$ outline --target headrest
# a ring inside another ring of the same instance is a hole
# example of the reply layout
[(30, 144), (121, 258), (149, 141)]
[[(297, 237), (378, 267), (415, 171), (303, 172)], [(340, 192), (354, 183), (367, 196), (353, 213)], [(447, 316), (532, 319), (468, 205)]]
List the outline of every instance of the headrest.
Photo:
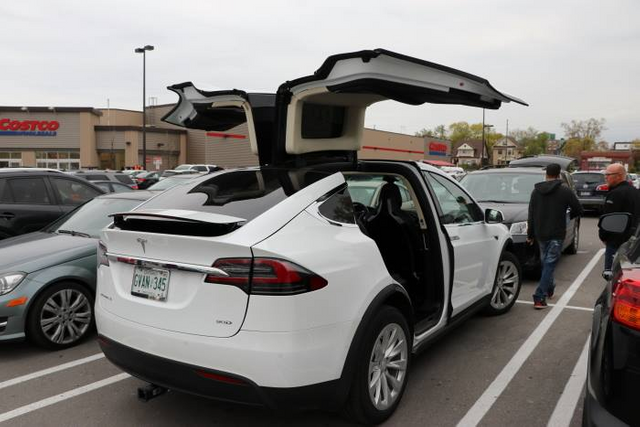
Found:
[(383, 185), (380, 194), (380, 204), (385, 208), (390, 211), (395, 211), (400, 209), (402, 204), (402, 200), (400, 190), (395, 184), (387, 183)]

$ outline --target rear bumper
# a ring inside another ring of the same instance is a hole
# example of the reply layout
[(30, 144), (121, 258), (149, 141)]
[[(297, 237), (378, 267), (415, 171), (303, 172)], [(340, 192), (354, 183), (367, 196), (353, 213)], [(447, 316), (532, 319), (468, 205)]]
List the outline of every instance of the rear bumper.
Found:
[[(226, 338), (207, 337), (163, 330), (139, 324), (119, 317), (105, 310), (98, 302), (95, 307), (98, 332), (103, 339), (111, 344), (103, 348), (108, 358), (128, 372), (147, 381), (170, 388), (214, 398), (276, 407), (277, 398), (266, 398), (264, 392), (246, 391), (255, 389), (270, 390), (273, 395), (293, 395), (292, 399), (304, 392), (308, 386), (314, 388), (312, 394), (321, 394), (316, 390), (333, 389), (332, 394), (337, 395), (335, 385), (327, 385), (341, 379), (347, 354), (357, 325), (352, 322), (341, 323), (308, 330), (288, 332), (262, 332), (242, 330), (232, 337)], [(213, 381), (200, 379), (193, 369), (216, 373), (221, 371), (225, 375), (240, 379), (249, 386), (241, 390), (236, 398), (227, 398), (227, 390), (212, 386)], [(145, 361), (140, 362), (128, 361), (133, 357), (143, 360), (159, 360), (148, 365)], [(188, 366), (190, 374), (185, 373), (183, 366)], [(323, 406), (327, 405), (300, 405), (305, 406)], [(181, 374), (173, 374), (173, 369)]]
[(604, 205), (604, 197), (599, 197), (597, 198), (578, 198), (579, 201), (582, 207), (587, 208), (593, 209), (602, 208)]
[(627, 427), (628, 425), (613, 415), (604, 408), (593, 395), (588, 386), (584, 402), (583, 427)]
[(178, 362), (139, 351), (111, 340), (101, 335), (98, 339), (103, 352), (110, 361), (128, 373), (140, 379), (172, 390), (184, 392), (218, 400), (258, 406), (266, 406), (276, 410), (285, 410), (315, 408), (337, 409), (342, 405), (341, 396), (347, 394), (337, 392), (342, 381), (336, 380), (302, 387), (282, 388), (260, 387), (249, 379), (233, 374)]

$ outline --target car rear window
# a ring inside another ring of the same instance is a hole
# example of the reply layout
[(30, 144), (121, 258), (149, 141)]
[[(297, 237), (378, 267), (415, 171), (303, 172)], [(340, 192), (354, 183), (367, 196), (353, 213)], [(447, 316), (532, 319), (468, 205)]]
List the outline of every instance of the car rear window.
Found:
[(324, 173), (311, 171), (300, 177), (292, 178), (286, 170), (272, 169), (267, 168), (259, 170), (232, 171), (219, 174), (205, 180), (196, 177), (196, 182), (191, 182), (187, 185), (178, 185), (167, 190), (143, 205), (140, 209), (182, 209), (227, 215), (242, 218), (249, 221), (276, 205), (300, 189), (328, 175)]
[(605, 178), (603, 174), (599, 173), (581, 173), (577, 174), (572, 175), (575, 185), (594, 184), (601, 184), (605, 182)]
[(94, 174), (85, 174), (81, 175), (77, 175), (82, 177), (85, 179), (90, 181), (97, 180), (109, 180), (109, 179), (106, 175)]
[(126, 184), (132, 184), (134, 183), (130, 176), (129, 176), (125, 174), (116, 174), (115, 177), (118, 181), (123, 183)]

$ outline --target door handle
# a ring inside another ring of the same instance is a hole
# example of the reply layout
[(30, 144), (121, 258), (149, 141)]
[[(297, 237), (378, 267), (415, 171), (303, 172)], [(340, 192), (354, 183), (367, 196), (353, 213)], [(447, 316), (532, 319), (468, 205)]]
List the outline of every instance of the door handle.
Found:
[(10, 212), (2, 212), (4, 213), (0, 213), (0, 218), (11, 219), (15, 217), (15, 214), (14, 214)]

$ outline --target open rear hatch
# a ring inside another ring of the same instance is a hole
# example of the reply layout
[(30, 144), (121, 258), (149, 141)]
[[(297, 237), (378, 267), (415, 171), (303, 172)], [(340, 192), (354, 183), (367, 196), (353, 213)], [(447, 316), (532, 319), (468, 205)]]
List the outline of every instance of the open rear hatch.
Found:
[(376, 49), (330, 56), (314, 74), (281, 84), (276, 94), (253, 94), (235, 90), (231, 91), (205, 92), (198, 90), (190, 82), (168, 87), (180, 96), (179, 104), (162, 120), (185, 127), (208, 130), (225, 130), (241, 123), (247, 122), (251, 147), (254, 154), (259, 154), (261, 164), (303, 164), (318, 161), (354, 159), (356, 151), (361, 148), (366, 108), (376, 102), (390, 100), (413, 105), (427, 103), (464, 105), (497, 110), (505, 101), (527, 105), (524, 101), (497, 91), (486, 79), (455, 69), (381, 49)]

